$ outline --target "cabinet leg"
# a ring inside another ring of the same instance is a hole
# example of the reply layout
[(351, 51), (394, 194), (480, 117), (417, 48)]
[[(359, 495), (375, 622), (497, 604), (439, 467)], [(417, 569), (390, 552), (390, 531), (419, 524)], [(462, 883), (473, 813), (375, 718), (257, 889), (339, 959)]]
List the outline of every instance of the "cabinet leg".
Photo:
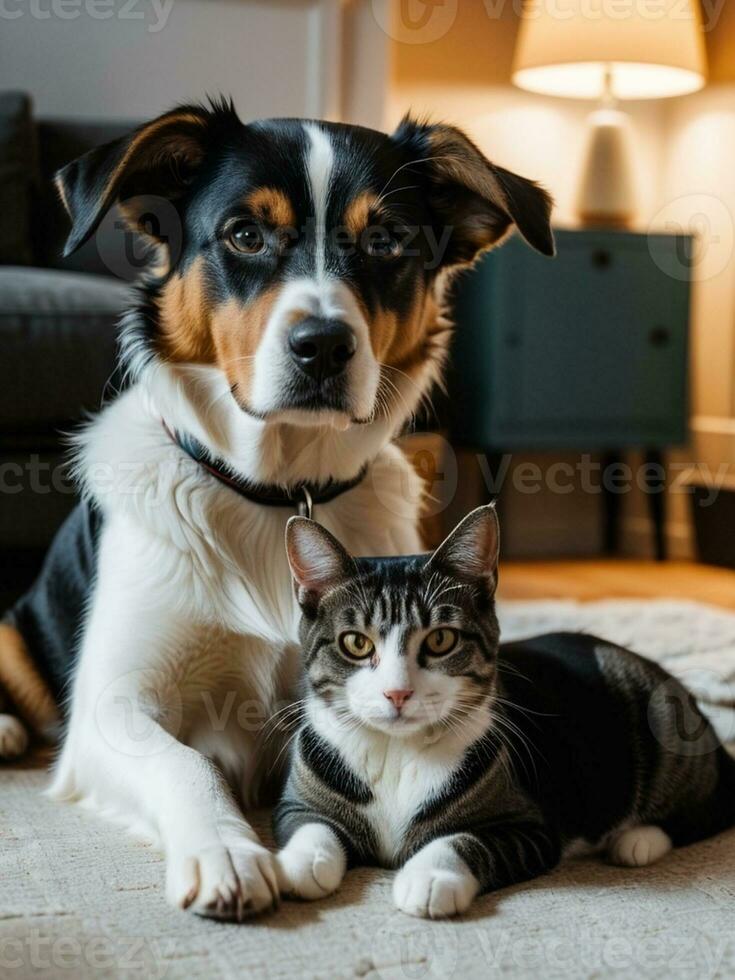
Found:
[[(603, 477), (604, 533), (604, 550), (607, 555), (614, 555), (618, 553), (619, 547), (620, 513), (621, 507), (621, 495), (612, 488)], [(604, 478), (606, 472), (621, 463), (621, 454), (616, 452), (608, 452), (603, 455), (602, 462), (602, 472)]]
[(654, 552), (657, 561), (667, 561), (666, 524), (666, 499), (664, 454), (659, 450), (648, 450), (645, 454), (645, 465), (648, 471), (655, 471), (658, 475), (651, 480), (647, 490), (648, 507), (653, 532)]

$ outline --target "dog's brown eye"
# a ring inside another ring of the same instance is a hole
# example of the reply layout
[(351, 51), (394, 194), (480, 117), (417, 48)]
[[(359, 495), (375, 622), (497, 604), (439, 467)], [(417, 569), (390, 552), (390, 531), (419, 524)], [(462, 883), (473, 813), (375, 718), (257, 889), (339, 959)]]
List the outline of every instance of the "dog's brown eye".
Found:
[(445, 628), (439, 628), (428, 634), (424, 642), (427, 650), (431, 655), (438, 656), (444, 655), (452, 651), (458, 642), (458, 634), (456, 630)]
[(373, 642), (364, 634), (357, 632), (345, 632), (339, 638), (339, 644), (343, 652), (353, 659), (363, 659), (371, 656), (375, 649)]
[(253, 255), (261, 253), (265, 247), (265, 239), (262, 231), (259, 226), (245, 221), (238, 221), (230, 227), (227, 237), (228, 244), (238, 252)]
[(385, 229), (373, 229), (369, 234), (365, 243), (365, 248), (368, 255), (382, 259), (394, 259), (400, 257), (403, 253), (403, 245), (400, 240)]

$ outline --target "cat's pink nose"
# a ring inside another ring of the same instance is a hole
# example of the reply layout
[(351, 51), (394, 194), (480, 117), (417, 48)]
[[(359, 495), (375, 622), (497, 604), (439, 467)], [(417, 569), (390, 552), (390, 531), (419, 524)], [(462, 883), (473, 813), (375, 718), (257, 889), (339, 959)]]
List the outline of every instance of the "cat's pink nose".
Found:
[(402, 708), (404, 704), (413, 694), (413, 690), (398, 689), (384, 691), (384, 696), (389, 699), (398, 710)]

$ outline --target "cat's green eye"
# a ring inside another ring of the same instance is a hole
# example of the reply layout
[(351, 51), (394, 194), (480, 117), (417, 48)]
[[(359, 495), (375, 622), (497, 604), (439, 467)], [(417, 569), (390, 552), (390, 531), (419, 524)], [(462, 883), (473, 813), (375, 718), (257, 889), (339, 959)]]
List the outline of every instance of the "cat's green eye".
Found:
[(424, 642), (427, 652), (435, 656), (444, 655), (452, 651), (457, 644), (458, 638), (458, 634), (456, 630), (445, 628), (439, 628), (428, 634)]
[(369, 657), (374, 653), (375, 647), (372, 641), (365, 635), (356, 631), (352, 631), (341, 634), (339, 638), (339, 644), (343, 652), (350, 657), (356, 659), (363, 659)]

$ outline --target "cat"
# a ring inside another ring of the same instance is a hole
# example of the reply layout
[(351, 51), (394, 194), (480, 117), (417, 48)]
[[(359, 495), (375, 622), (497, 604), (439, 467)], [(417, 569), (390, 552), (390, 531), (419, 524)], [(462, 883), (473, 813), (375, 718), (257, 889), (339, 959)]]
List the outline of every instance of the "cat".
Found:
[(315, 900), (336, 891), (350, 865), (376, 865), (398, 869), (392, 890), (396, 907), (411, 915), (440, 918), (464, 912), (479, 894), (534, 878), (551, 869), (568, 853), (605, 851), (614, 864), (643, 867), (663, 857), (672, 847), (697, 841), (735, 824), (735, 765), (686, 689), (659, 666), (627, 650), (586, 634), (558, 633), (501, 645), (495, 607), (499, 534), (496, 512), (490, 505), (471, 512), (432, 555), (384, 559), (352, 558), (328, 531), (306, 518), (292, 517), (287, 527), (287, 551), (302, 614), (301, 635), (306, 690), (285, 788), (274, 814), (279, 886), (283, 895)]

